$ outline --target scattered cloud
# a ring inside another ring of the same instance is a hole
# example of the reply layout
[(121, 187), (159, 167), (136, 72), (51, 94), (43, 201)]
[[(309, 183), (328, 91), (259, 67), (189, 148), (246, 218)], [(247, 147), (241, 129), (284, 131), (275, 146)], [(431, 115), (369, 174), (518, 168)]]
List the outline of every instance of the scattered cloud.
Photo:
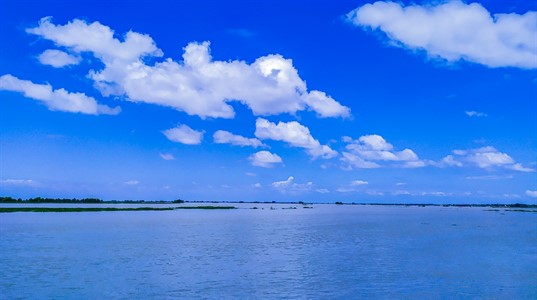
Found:
[(407, 168), (417, 168), (427, 166), (426, 162), (419, 159), (417, 155), (410, 149), (405, 149), (401, 151), (394, 151), (394, 147), (389, 143), (380, 135), (365, 135), (356, 140), (346, 139), (347, 141), (346, 151), (343, 152), (341, 160), (344, 162), (346, 168), (378, 168), (384, 166)]
[(325, 188), (320, 188), (322, 189), (316, 189), (315, 191), (322, 194), (330, 193), (330, 192), (329, 190)]
[(312, 137), (308, 128), (295, 121), (289, 122), (288, 123), (282, 122), (276, 124), (262, 118), (258, 118), (256, 121), (256, 127), (255, 136), (261, 139), (268, 139), (285, 142), (294, 147), (304, 148), (309, 155), (314, 159), (319, 157), (327, 159), (337, 156), (337, 152), (326, 145), (321, 145), (320, 142)]
[(525, 194), (528, 196), (533, 198), (537, 198), (537, 190), (527, 190), (526, 189)]
[[(455, 194), (439, 191), (416, 191), (400, 190), (396, 190), (391, 193), (392, 195), (399, 196), (409, 196), (430, 197), (443, 197), (452, 196)], [(467, 192), (462, 194), (462, 196), (468, 196), (472, 194)]]
[(27, 186), (29, 187), (38, 185), (39, 184), (35, 181), (31, 179), (4, 179), (0, 180), (0, 185), (13, 186)]
[(204, 131), (196, 131), (185, 125), (178, 125), (180, 126), (163, 131), (163, 133), (169, 140), (189, 145), (197, 145), (201, 143), (203, 137)]
[(140, 182), (137, 180), (131, 180), (124, 182), (125, 185), (129, 185), (131, 186), (138, 185)]
[(250, 161), (253, 166), (255, 166), (269, 168), (273, 167), (275, 164), (282, 163), (282, 161), (281, 157), (268, 151), (259, 151), (259, 152), (252, 154), (249, 158)]
[(369, 190), (365, 192), (367, 195), (374, 196), (384, 196), (384, 192), (372, 190)]
[(532, 69), (537, 67), (537, 43), (535, 43), (535, 35), (537, 31), (537, 12), (531, 11), (521, 15), (514, 13), (504, 14), (500, 13), (491, 15), (489, 11), (478, 3), (465, 4), (464, 2), (455, 0), (446, 2), (440, 1), (435, 4), (405, 6), (401, 3), (388, 1), (378, 1), (372, 4), (366, 4), (350, 12), (347, 17), (354, 25), (384, 32), (393, 44), (411, 49), (425, 50), (430, 57), (441, 58), (450, 62), (461, 60), (477, 63), (490, 67), (514, 67)]
[(259, 183), (256, 183), (252, 186), (255, 188), (261, 188), (262, 187), (261, 183), (257, 182)]
[(453, 155), (446, 155), (438, 164), (438, 166), (442, 167), (444, 166), (448, 166), (453, 167), (451, 166), (462, 167), (463, 165), (463, 163), (455, 159)]
[(46, 50), (37, 57), (40, 63), (45, 65), (49, 65), (56, 68), (61, 68), (66, 66), (78, 64), (81, 60), (81, 58), (76, 56), (71, 55), (63, 51), (53, 49)]
[(471, 111), (465, 111), (465, 114), (470, 117), (485, 117), (489, 116), (487, 114), (483, 112)]
[(484, 169), (503, 168), (523, 172), (534, 172), (534, 169), (522, 166), (522, 164), (516, 162), (512, 157), (505, 153), (499, 151), (490, 145), (476, 149), (462, 150), (456, 150), (452, 151), (453, 155), (449, 155), (445, 157), (438, 163), (435, 164), (440, 167), (451, 166), (461, 167), (469, 165), (478, 167)]
[(336, 189), (337, 192), (342, 193), (359, 192), (359, 191), (363, 192), (363, 188), (357, 188), (360, 187), (364, 187), (370, 184), (366, 181), (360, 180), (354, 180), (349, 183), (348, 186), (342, 186)]
[(220, 144), (229, 144), (239, 146), (248, 146), (256, 148), (259, 147), (266, 147), (261, 141), (256, 138), (247, 138), (239, 135), (235, 135), (227, 131), (217, 130), (213, 135), (214, 142)]
[(394, 185), (399, 186), (404, 186), (408, 184), (404, 182), (403, 182), (399, 182)]
[(237, 101), (249, 107), (255, 115), (270, 115), (308, 110), (315, 111), (319, 117), (350, 117), (350, 110), (323, 92), (314, 90), (308, 92), (305, 81), (299, 77), (298, 73), (291, 60), (277, 54), (260, 57), (250, 64), (240, 60), (226, 61), (214, 61), (210, 53), (209, 42), (197, 43), (193, 42), (184, 47), (183, 61), (174, 61), (170, 57), (150, 65), (146, 64), (142, 58), (147, 57), (160, 57), (164, 55), (150, 36), (130, 31), (126, 33), (123, 42), (114, 37), (114, 31), (109, 27), (96, 22), (89, 24), (82, 20), (75, 19), (64, 25), (54, 25), (50, 17), (42, 18), (37, 27), (27, 29), (28, 33), (37, 35), (75, 53), (90, 52), (105, 65), (102, 70), (90, 71), (88, 75), (94, 82), (97, 89), (104, 95), (124, 96), (129, 101), (147, 103), (169, 107), (203, 118), (233, 118), (235, 114), (233, 108), (228, 102)]
[(272, 183), (272, 187), (283, 193), (289, 193), (293, 194), (305, 192), (310, 191), (313, 186), (313, 182), (301, 183), (296, 183), (294, 178), (293, 176), (289, 176), (287, 180), (281, 181), (277, 181)]
[(482, 176), (467, 176), (466, 179), (473, 180), (495, 180), (508, 179), (512, 179), (513, 177), (513, 175), (484, 175)]
[(508, 169), (521, 172), (535, 172), (535, 169), (527, 167), (525, 167), (520, 163), (515, 163), (515, 164), (507, 166)]
[(95, 99), (82, 93), (71, 93), (62, 88), (54, 90), (50, 84), (36, 84), (30, 81), (20, 79), (9, 74), (0, 76), (0, 90), (4, 90), (22, 93), (25, 97), (39, 101), (46, 105), (49, 110), (96, 115), (102, 114), (115, 115), (121, 111), (120, 107), (112, 108), (104, 105), (98, 104)]
[(173, 154), (167, 153), (159, 153), (159, 155), (162, 159), (167, 160), (175, 160), (175, 158)]

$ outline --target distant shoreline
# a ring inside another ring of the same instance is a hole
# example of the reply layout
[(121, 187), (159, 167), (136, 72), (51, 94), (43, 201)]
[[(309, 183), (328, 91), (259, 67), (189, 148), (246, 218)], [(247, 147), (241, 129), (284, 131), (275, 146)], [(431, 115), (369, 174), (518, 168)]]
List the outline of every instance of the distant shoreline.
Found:
[[(519, 203), (509, 204), (452, 204), (446, 203), (442, 204), (430, 203), (374, 203), (338, 202), (323, 202), (315, 203), (299, 201), (298, 202), (292, 201), (281, 202), (271, 201), (189, 201), (180, 199), (171, 201), (156, 201), (134, 200), (103, 200), (95, 198), (70, 199), (64, 198), (41, 198), (41, 197), (25, 199), (8, 197), (0, 197), (0, 204), (89, 204), (144, 204), (153, 205), (164, 204), (168, 205), (173, 204), (274, 204), (297, 205), (316, 205), (325, 204), (348, 205), (377, 206), (395, 206), (442, 207), (470, 207), (493, 208), (537, 209), (537, 204), (523, 204)], [(164, 208), (161, 210), (169, 210), (169, 208)], [(211, 207), (209, 206), (197, 206), (200, 207)], [(191, 207), (182, 207), (186, 209)], [(156, 207), (151, 210), (157, 210)]]
[(181, 206), (179, 207), (162, 207), (158, 208), (152, 207), (121, 208), (115, 207), (0, 207), (0, 213), (25, 212), (86, 212), (119, 211), (167, 211), (183, 209), (200, 209), (204, 210), (227, 209), (236, 209), (236, 207), (230, 206)]

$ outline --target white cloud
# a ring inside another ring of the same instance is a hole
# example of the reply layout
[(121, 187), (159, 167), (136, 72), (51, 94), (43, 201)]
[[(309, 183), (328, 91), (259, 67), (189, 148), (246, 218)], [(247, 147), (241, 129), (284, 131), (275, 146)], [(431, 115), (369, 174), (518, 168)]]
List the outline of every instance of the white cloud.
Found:
[(462, 150), (452, 150), (453, 155), (449, 155), (445, 157), (439, 162), (435, 164), (440, 167), (449, 166), (455, 166), (460, 167), (470, 165), (485, 169), (491, 169), (499, 167), (522, 172), (534, 172), (535, 170), (531, 168), (525, 167), (521, 164), (516, 162), (512, 157), (505, 153), (499, 151), (490, 145), (476, 149)]
[(350, 152), (342, 152), (342, 156), (341, 161), (345, 162), (344, 170), (352, 170), (352, 167), (359, 168), (367, 169), (372, 168), (378, 168), (382, 167), (378, 164), (374, 162), (367, 161), (360, 157), (360, 156)]
[(320, 188), (322, 189), (316, 189), (315, 191), (322, 194), (330, 193), (330, 192), (329, 190), (325, 188)]
[(359, 188), (357, 191), (356, 187), (363, 186), (365, 186), (369, 184), (367, 181), (357, 180), (353, 180), (355, 181), (351, 181), (348, 186), (340, 187), (335, 190), (340, 193), (345, 193), (356, 192), (360, 190)]
[(178, 125), (180, 126), (163, 131), (163, 133), (169, 140), (189, 145), (197, 145), (201, 143), (203, 137), (204, 131), (196, 131), (185, 125)]
[(290, 193), (294, 194), (299, 193), (310, 191), (313, 186), (313, 182), (301, 183), (296, 183), (293, 176), (289, 176), (287, 180), (281, 181), (277, 181), (272, 183), (272, 186), (279, 191), (283, 193)]
[(384, 193), (380, 191), (377, 191), (372, 190), (364, 192), (368, 195), (373, 196), (384, 196)]
[(410, 149), (405, 149), (401, 151), (394, 151), (394, 147), (382, 137), (378, 135), (366, 135), (361, 137), (357, 140), (347, 139), (348, 143), (346, 147), (347, 151), (342, 153), (342, 160), (348, 167), (363, 168), (378, 168), (384, 166), (407, 168), (417, 168), (426, 166), (427, 163), (419, 159), (417, 155)]
[(535, 170), (531, 168), (527, 167), (525, 167), (520, 163), (516, 163), (507, 167), (508, 169), (516, 171), (525, 172), (535, 172)]
[(485, 117), (489, 116), (487, 114), (483, 112), (471, 111), (465, 111), (465, 114), (470, 117)]
[(276, 124), (262, 118), (258, 118), (256, 121), (256, 127), (255, 136), (261, 139), (269, 139), (279, 141), (283, 141), (294, 147), (304, 148), (309, 155), (313, 158), (321, 157), (327, 159), (337, 156), (337, 152), (326, 145), (321, 145), (320, 142), (312, 137), (308, 128), (295, 121), (289, 122), (288, 123), (282, 122)]
[(430, 192), (423, 192), (418, 195), (424, 196), (428, 196), (443, 197), (452, 195), (451, 193), (447, 193), (439, 191), (434, 191)]
[(258, 152), (253, 154), (249, 157), (249, 161), (250, 159), (252, 165), (255, 166), (269, 168), (274, 166), (274, 164), (281, 163), (282, 163), (282, 161), (281, 157), (268, 151), (260, 151)]
[(528, 196), (533, 198), (537, 198), (537, 190), (527, 190), (526, 189), (525, 194)]
[(75, 65), (79, 63), (81, 59), (79, 57), (71, 55), (63, 51), (51, 49), (46, 50), (38, 56), (38, 59), (41, 64), (48, 65), (52, 66), (56, 68), (59, 68), (70, 65)]
[(137, 180), (131, 180), (124, 182), (125, 185), (129, 185), (131, 186), (138, 185), (139, 183), (139, 181)]
[(175, 158), (173, 154), (167, 153), (159, 153), (159, 155), (162, 159), (167, 160), (175, 160)]
[(272, 186), (276, 188), (279, 188), (291, 185), (292, 183), (293, 185), (294, 178), (293, 176), (289, 176), (287, 180), (281, 181), (277, 181), (272, 183)]
[(537, 67), (537, 44), (534, 39), (537, 32), (537, 12), (531, 11), (521, 15), (515, 13), (491, 15), (481, 4), (477, 3), (466, 4), (456, 0), (434, 5), (413, 5), (405, 6), (399, 3), (388, 1), (378, 1), (372, 4), (367, 4), (354, 10), (347, 15), (348, 19), (355, 25), (382, 31), (395, 44), (412, 49), (424, 50), (432, 57), (437, 57), (450, 61), (464, 60), (481, 64), (490, 67), (515, 67), (531, 69)]
[(200, 117), (233, 118), (235, 113), (228, 102), (237, 101), (246, 105), (257, 115), (269, 115), (307, 110), (315, 111), (319, 117), (350, 117), (350, 110), (322, 92), (313, 90), (308, 92), (305, 81), (301, 79), (291, 60), (277, 54), (260, 57), (250, 64), (243, 61), (213, 61), (209, 48), (209, 42), (197, 43), (189, 43), (184, 49), (183, 60), (177, 62), (169, 58), (151, 65), (145, 63), (142, 57), (161, 57), (163, 54), (150, 36), (130, 31), (125, 36), (123, 41), (116, 39), (112, 29), (97, 22), (89, 24), (81, 20), (76, 19), (64, 25), (54, 25), (50, 17), (41, 19), (38, 27), (28, 29), (27, 33), (36, 34), (76, 53), (90, 52), (105, 65), (102, 70), (90, 71), (89, 76), (103, 95), (125, 96), (127, 100), (166, 106)]
[(256, 183), (252, 186), (255, 188), (261, 188), (262, 187), (261, 183)]
[(352, 142), (353, 139), (351, 137), (347, 136), (343, 136), (341, 139), (343, 142), (348, 143)]
[(501, 175), (503, 176), (497, 175), (484, 175), (482, 176), (470, 176), (466, 177), (466, 179), (473, 180), (495, 180), (508, 179), (512, 179), (513, 177), (513, 175)]
[(25, 97), (39, 101), (46, 105), (49, 110), (97, 115), (100, 114), (106, 114), (113, 115), (117, 114), (121, 111), (120, 107), (111, 108), (97, 103), (95, 99), (82, 93), (71, 93), (62, 88), (54, 90), (50, 84), (36, 84), (30, 81), (20, 79), (9, 74), (0, 76), (0, 90), (4, 90), (22, 93)]
[[(447, 155), (440, 161), (439, 166), (454, 166), (461, 167), (463, 166), (462, 162), (459, 161), (455, 159), (453, 155)], [(455, 149), (454, 153), (456, 151)]]
[(502, 153), (494, 150), (489, 150), (477, 151), (467, 156), (467, 160), (474, 163), (481, 168), (487, 168), (493, 166), (506, 165), (510, 165), (514, 163), (514, 160), (510, 156), (505, 153)]
[(0, 185), (19, 186), (35, 186), (39, 184), (35, 181), (31, 179), (2, 179), (4, 180), (0, 180)]
[(250, 146), (255, 148), (260, 147), (266, 146), (259, 140), (255, 138), (247, 138), (239, 135), (235, 135), (227, 131), (217, 130), (213, 135), (214, 142), (220, 144), (230, 144), (240, 146)]

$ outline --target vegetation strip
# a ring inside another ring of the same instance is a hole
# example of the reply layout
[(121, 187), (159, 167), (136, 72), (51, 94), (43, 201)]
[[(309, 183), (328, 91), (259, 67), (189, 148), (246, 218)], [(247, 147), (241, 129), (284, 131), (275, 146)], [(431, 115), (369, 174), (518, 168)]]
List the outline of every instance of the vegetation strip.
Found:
[(158, 211), (167, 210), (167, 211), (179, 209), (210, 209), (208, 210), (217, 209), (236, 209), (232, 206), (184, 206), (182, 207), (161, 207), (157, 208), (151, 207), (121, 208), (109, 207), (60, 207), (59, 208), (51, 207), (0, 207), (0, 213), (21, 212), (89, 212), (112, 211)]

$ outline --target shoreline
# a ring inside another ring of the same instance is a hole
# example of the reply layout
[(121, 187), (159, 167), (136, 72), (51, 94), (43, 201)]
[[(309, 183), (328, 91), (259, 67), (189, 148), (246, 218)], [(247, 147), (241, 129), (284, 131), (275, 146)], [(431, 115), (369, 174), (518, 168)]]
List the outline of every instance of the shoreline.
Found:
[(384, 203), (366, 202), (362, 203), (356, 202), (320, 202), (286, 201), (282, 202), (270, 201), (191, 201), (185, 200), (163, 201), (129, 200), (102, 200), (94, 198), (74, 199), (41, 198), (17, 199), (10, 197), (0, 197), (0, 204), (78, 204), (110, 204), (114, 205), (119, 204), (133, 204), (156, 205), (165, 204), (163, 205), (184, 204), (263, 204), (286, 205), (325, 205), (329, 204), (336, 205), (380, 206), (400, 206), (437, 207), (473, 207), (494, 208), (537, 209), (537, 204), (507, 203), (488, 203), (482, 204), (462, 203), (460, 204), (452, 203)]

